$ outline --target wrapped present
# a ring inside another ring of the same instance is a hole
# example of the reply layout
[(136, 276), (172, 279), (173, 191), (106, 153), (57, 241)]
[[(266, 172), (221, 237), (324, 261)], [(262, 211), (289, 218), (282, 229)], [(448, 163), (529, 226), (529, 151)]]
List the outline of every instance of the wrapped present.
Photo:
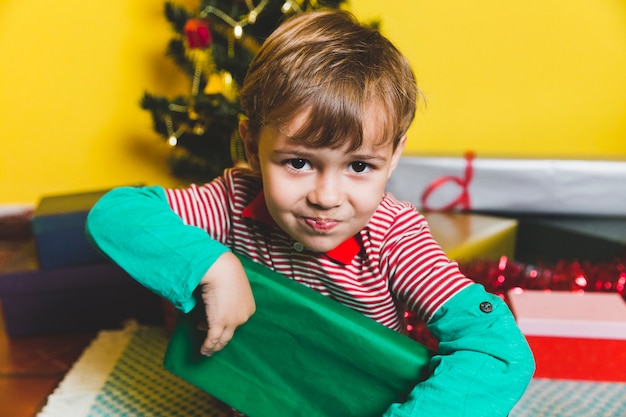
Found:
[(503, 256), (510, 258), (514, 256), (518, 224), (515, 219), (511, 219), (472, 213), (430, 212), (423, 214), (428, 222), (432, 235), (446, 253), (449, 258), (458, 261), (468, 261), (474, 259), (486, 259), (497, 260)]
[(500, 212), (616, 216), (626, 216), (626, 192), (623, 185), (626, 180), (626, 161), (556, 160), (477, 158), (470, 154), (463, 158), (441, 157), (402, 157), (388, 184), (388, 190), (401, 199), (409, 201), (426, 210), (467, 210), (483, 212)]
[(559, 291), (511, 290), (507, 295), (513, 312), (520, 328), (526, 337), (535, 357), (536, 365), (535, 377), (546, 378), (602, 381), (617, 381), (626, 382), (626, 304), (618, 293), (599, 293)]
[(98, 200), (107, 190), (42, 197), (33, 214), (32, 223), (33, 234), (36, 240), (39, 265), (41, 269), (46, 269), (108, 262), (88, 241), (85, 235), (85, 224), (88, 212)]
[(14, 244), (16, 248), (3, 259), (3, 267), (0, 273), (0, 296), (6, 330), (9, 337), (35, 336), (58, 333), (95, 331), (105, 328), (119, 328), (124, 321), (131, 319), (148, 324), (159, 324), (163, 322), (163, 312), (161, 299), (140, 285), (115, 264), (107, 263), (41, 270), (37, 266), (34, 240), (30, 240)]
[(250, 417), (282, 416), (287, 417), (379, 417), (392, 402), (402, 401), (415, 384), (424, 378), (430, 354), (422, 345), (308, 288), (250, 260), (241, 258), (252, 287), (258, 310), (247, 323), (238, 328), (233, 338), (225, 348), (210, 357), (203, 357), (198, 351), (207, 332), (198, 330), (197, 326), (202, 316), (184, 315), (175, 328), (165, 358), (165, 368), (195, 385)]
[(515, 259), (526, 262), (534, 262), (538, 261), (555, 263), (561, 261), (583, 260), (591, 262), (611, 261), (616, 258), (626, 256), (626, 217), (564, 216), (529, 215), (520, 214), (516, 216), (519, 225), (517, 233)]

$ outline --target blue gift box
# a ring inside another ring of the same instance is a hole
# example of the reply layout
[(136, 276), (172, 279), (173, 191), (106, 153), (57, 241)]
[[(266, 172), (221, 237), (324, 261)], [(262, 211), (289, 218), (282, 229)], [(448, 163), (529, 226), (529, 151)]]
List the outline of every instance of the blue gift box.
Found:
[(63, 267), (85, 265), (108, 262), (108, 260), (91, 245), (85, 235), (85, 223), (89, 211), (93, 206), (107, 190), (42, 197), (33, 213), (32, 226), (36, 242), (39, 265), (41, 269), (50, 269)]

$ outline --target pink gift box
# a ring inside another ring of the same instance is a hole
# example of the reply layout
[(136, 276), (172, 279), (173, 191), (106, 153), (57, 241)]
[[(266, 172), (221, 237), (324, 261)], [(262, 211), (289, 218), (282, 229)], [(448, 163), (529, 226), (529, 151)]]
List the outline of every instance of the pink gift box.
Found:
[(526, 337), (535, 357), (536, 365), (535, 377), (547, 378), (601, 381), (626, 381), (626, 304), (621, 295), (614, 293), (600, 293), (556, 291), (512, 290), (507, 295), (513, 312), (520, 328)]

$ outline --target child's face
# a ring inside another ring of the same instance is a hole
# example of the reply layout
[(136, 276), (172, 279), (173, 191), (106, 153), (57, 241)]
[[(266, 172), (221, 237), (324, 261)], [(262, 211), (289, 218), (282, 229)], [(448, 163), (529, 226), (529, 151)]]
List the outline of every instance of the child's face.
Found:
[(371, 106), (367, 116), (362, 148), (349, 152), (346, 147), (338, 149), (310, 147), (290, 140), (288, 133), (297, 131), (304, 121), (304, 116), (297, 117), (281, 129), (268, 126), (262, 127), (257, 143), (247, 136), (247, 125), (243, 124), (240, 129), (252, 166), (259, 168), (262, 176), (267, 207), (274, 221), (294, 239), (312, 251), (327, 252), (358, 233), (367, 223), (380, 203), (388, 179), (395, 168), (404, 148), (405, 138), (394, 151), (392, 142), (377, 146), (382, 130), (382, 122), (377, 118), (376, 106)]

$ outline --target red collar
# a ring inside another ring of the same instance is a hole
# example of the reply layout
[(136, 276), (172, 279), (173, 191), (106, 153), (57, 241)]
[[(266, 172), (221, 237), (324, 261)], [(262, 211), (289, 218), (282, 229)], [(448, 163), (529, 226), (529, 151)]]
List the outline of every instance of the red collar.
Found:
[[(343, 264), (349, 264), (352, 260), (362, 249), (361, 241), (358, 235), (356, 235), (348, 239), (333, 249), (325, 253), (327, 257)], [(242, 217), (260, 221), (269, 225), (276, 227), (278, 226), (271, 216), (267, 208), (263, 190), (246, 206), (242, 213)]]

